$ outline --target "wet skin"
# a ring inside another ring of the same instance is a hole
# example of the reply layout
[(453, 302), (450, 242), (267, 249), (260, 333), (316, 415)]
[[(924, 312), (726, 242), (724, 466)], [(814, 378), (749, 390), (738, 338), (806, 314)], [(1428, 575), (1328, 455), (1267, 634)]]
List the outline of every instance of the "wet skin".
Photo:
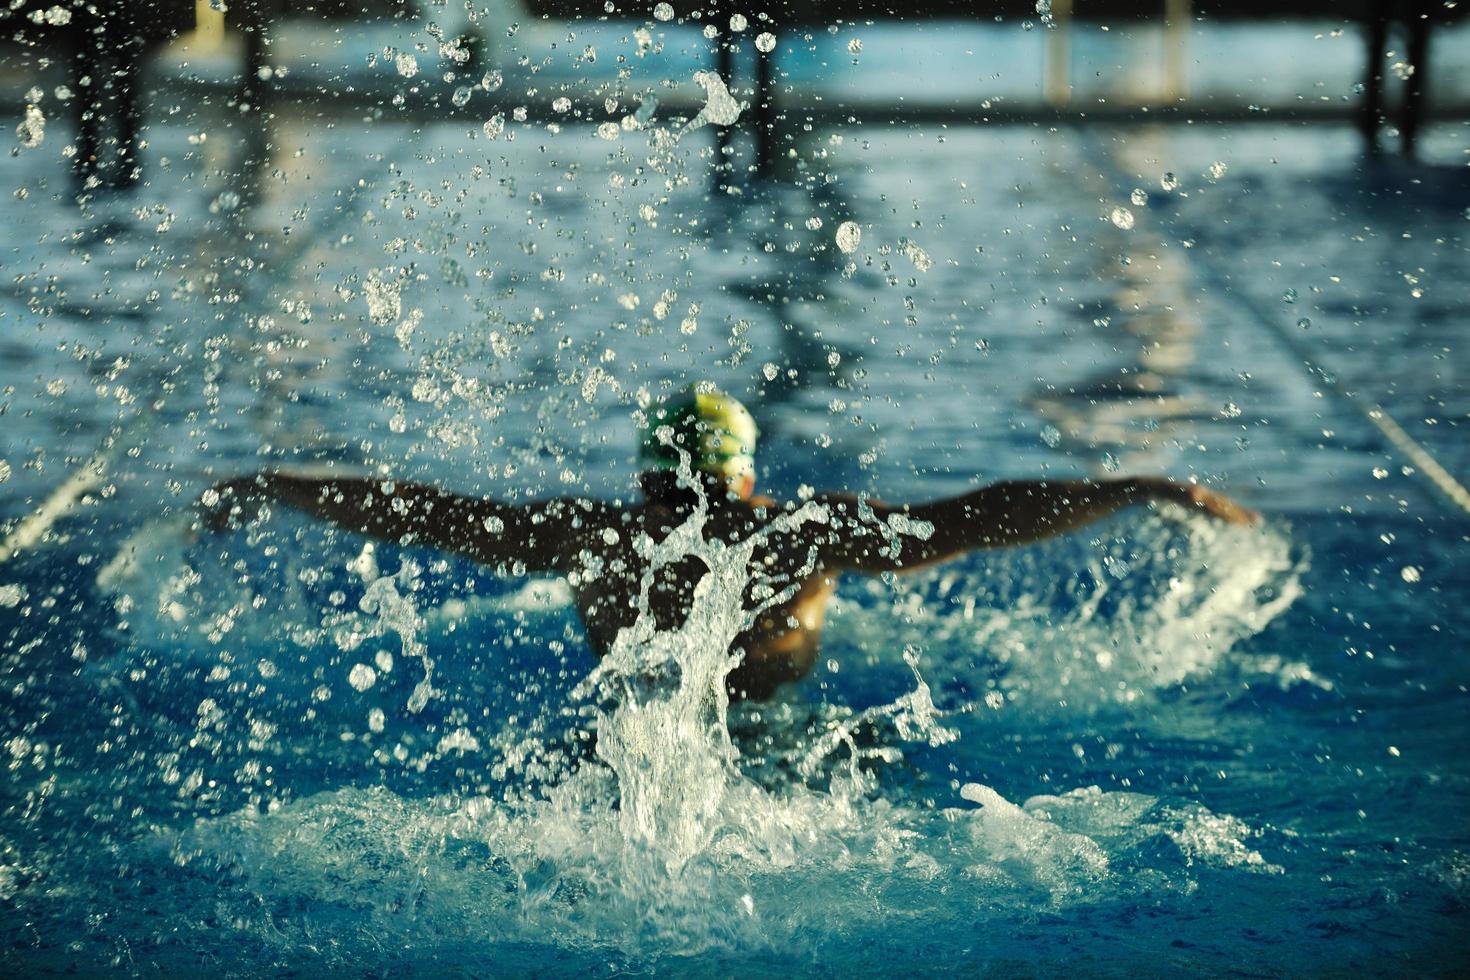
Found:
[[(910, 572), (980, 549), (1021, 545), (1069, 532), (1136, 503), (1171, 502), (1235, 524), (1256, 523), (1257, 514), (1204, 487), (1155, 478), (1096, 481), (1015, 481), (995, 484), (957, 497), (910, 505), (893, 505), (853, 494), (823, 494), (813, 500), (828, 516), (821, 521), (776, 522), (800, 506), (754, 495), (751, 477), (729, 481), (699, 472), (697, 488), (664, 471), (641, 475), (642, 501), (627, 504), (582, 498), (561, 498), (519, 505), (453, 494), (432, 486), (356, 477), (315, 477), (271, 471), (218, 484), (205, 511), (207, 525), (222, 528), (263, 501), (280, 501), (354, 531), (394, 542), (439, 548), (512, 574), (549, 573), (567, 577), (592, 646), (599, 656), (610, 650), (617, 633), (637, 620), (637, 601), (647, 565), (631, 544), (643, 534), (660, 543), (705, 502), (704, 536), (735, 543), (763, 533), (752, 554), (745, 608), (758, 610), (756, 595), (764, 586), (788, 595), (756, 616), (734, 643), (743, 660), (727, 679), (732, 697), (764, 699), (782, 684), (805, 676), (817, 659), (828, 603), (841, 573)], [(677, 628), (688, 615), (694, 586), (707, 569), (699, 558), (689, 557), (657, 571), (649, 595), (649, 608), (659, 629)]]

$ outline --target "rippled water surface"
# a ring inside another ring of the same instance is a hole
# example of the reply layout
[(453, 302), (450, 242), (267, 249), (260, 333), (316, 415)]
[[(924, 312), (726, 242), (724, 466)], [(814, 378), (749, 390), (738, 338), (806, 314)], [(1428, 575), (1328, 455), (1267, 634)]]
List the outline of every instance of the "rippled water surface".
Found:
[[(283, 109), (258, 177), (243, 183), (205, 107), (154, 128), (137, 199), (64, 204), (54, 159), (30, 153), (1, 161), (7, 226), (1, 508), (12, 536), (73, 477), (77, 499), (0, 568), (7, 779), (0, 787), (0, 956), (12, 971), (406, 972), (415, 975), (1044, 973), (1458, 971), (1470, 896), (1466, 535), (1470, 523), (1368, 415), (1384, 411), (1455, 474), (1467, 475), (1465, 361), (1456, 329), (1468, 307), (1463, 126), (1432, 129), (1424, 165), (1364, 165), (1351, 132), (1330, 127), (851, 127), (811, 135), (781, 180), (710, 193), (706, 132), (660, 148), (642, 131), (509, 124), (514, 141), (462, 121), (337, 127)], [(708, 553), (712, 586), (684, 629), (623, 644), (597, 671), (562, 582), (504, 580), (461, 561), (337, 533), (283, 508), (243, 530), (201, 538), (185, 532), (191, 501), (215, 478), (274, 464), (333, 465), (496, 495), (633, 492), (633, 409), (664, 381), (716, 380), (749, 400), (762, 427), (761, 484), (794, 499), (804, 485), (924, 500), (1004, 477), (1160, 473), (1205, 478), (1265, 512), (1262, 530), (1228, 529), (1166, 511), (1133, 511), (1059, 542), (969, 558), (907, 579), (843, 581), (816, 672), (766, 705), (712, 705), (685, 686), (636, 684), (651, 662), (678, 663), (677, 677), (719, 677), (739, 621), (740, 554)], [(851, 255), (834, 237), (847, 220), (862, 230)]]

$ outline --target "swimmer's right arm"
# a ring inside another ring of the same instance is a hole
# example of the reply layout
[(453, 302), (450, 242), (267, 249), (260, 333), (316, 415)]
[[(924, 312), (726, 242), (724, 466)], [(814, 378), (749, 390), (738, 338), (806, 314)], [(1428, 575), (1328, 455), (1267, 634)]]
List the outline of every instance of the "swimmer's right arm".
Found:
[(1024, 545), (1074, 531), (1135, 504), (1172, 503), (1232, 524), (1253, 524), (1260, 519), (1258, 514), (1203, 486), (1154, 477), (1128, 479), (1012, 481), (993, 484), (963, 495), (921, 504), (896, 506), (871, 499), (845, 495), (825, 497), (822, 502), (836, 509), (841, 525), (822, 547), (824, 562), (830, 567), (870, 573), (912, 571), (955, 558), (970, 551)]
[(598, 505), (581, 500), (550, 500), (521, 505), (455, 494), (430, 485), (366, 477), (310, 477), (278, 472), (264, 472), (219, 483), (201, 499), (207, 525), (217, 530), (248, 513), (252, 504), (276, 500), (352, 531), (406, 545), (421, 545), (457, 553), (494, 567), (517, 567), (517, 571), (559, 571), (576, 548), (576, 530), (594, 522)]

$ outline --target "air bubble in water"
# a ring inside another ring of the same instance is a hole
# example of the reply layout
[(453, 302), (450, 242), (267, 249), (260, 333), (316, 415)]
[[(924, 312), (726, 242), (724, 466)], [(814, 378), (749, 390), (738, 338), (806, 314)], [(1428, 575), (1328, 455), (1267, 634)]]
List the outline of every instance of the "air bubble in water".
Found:
[(1222, 161), (1214, 161), (1208, 169), (1208, 175), (1211, 180), (1217, 181), (1223, 178), (1227, 171), (1227, 165)]
[(564, 96), (554, 99), (552, 106), (554, 112), (561, 113), (565, 113), (570, 111), (572, 104), (570, 99)]
[(1173, 172), (1166, 172), (1160, 177), (1160, 188), (1166, 192), (1172, 192), (1176, 190), (1181, 186), (1181, 182)]
[(1109, 217), (1113, 225), (1123, 230), (1129, 230), (1133, 228), (1135, 223), (1135, 218), (1131, 211), (1126, 208), (1120, 207), (1116, 207), (1111, 212)]
[(1306, 317), (1298, 318), (1297, 325), (1300, 329), (1305, 330), (1311, 328), (1311, 320)]
[(856, 223), (849, 220), (840, 224), (836, 230), (835, 240), (838, 247), (844, 254), (851, 254), (859, 248), (862, 236), (861, 227)]
[(763, 32), (756, 37), (755, 41), (755, 45), (758, 50), (764, 53), (768, 53), (774, 50), (777, 42), (775, 35), (769, 32)]
[(1284, 304), (1294, 304), (1298, 297), (1297, 291), (1293, 288), (1288, 288), (1283, 291), (1281, 298)]
[(471, 88), (467, 86), (461, 86), (456, 88), (451, 97), (452, 104), (458, 107), (462, 107), (468, 103), (471, 97)]
[(1061, 443), (1061, 432), (1055, 425), (1045, 425), (1040, 432), (1040, 438), (1049, 448), (1056, 448)]
[(1140, 188), (1135, 188), (1130, 195), (1130, 200), (1133, 205), (1137, 207), (1145, 207), (1148, 202), (1147, 192)]
[(817, 216), (813, 216), (806, 219), (805, 226), (808, 230), (815, 231), (820, 230), (823, 224), (822, 219)]
[(410, 53), (400, 53), (395, 60), (395, 65), (398, 72), (402, 77), (409, 78), (414, 77), (418, 72), (418, 63), (416, 57)]
[(653, 9), (653, 15), (656, 21), (667, 22), (672, 20), (675, 16), (675, 12), (671, 4), (664, 2), (658, 2)]
[(857, 38), (852, 38), (847, 45), (847, 50), (850, 55), (855, 56), (861, 54), (863, 47), (863, 42)]
[(1405, 566), (1401, 571), (1401, 578), (1407, 583), (1416, 583), (1420, 581), (1421, 577), (1421, 573), (1420, 569), (1414, 566)]

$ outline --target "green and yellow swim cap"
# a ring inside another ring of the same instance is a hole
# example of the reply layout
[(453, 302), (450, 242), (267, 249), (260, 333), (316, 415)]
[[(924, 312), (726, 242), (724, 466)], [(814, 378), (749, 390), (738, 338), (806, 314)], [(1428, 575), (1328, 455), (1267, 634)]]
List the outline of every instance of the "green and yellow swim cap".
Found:
[(736, 478), (754, 474), (754, 451), (759, 432), (751, 414), (737, 399), (706, 385), (694, 384), (649, 410), (641, 435), (640, 461), (644, 468), (673, 471), (679, 467), (681, 449), (690, 456), (690, 468), (729, 478)]

